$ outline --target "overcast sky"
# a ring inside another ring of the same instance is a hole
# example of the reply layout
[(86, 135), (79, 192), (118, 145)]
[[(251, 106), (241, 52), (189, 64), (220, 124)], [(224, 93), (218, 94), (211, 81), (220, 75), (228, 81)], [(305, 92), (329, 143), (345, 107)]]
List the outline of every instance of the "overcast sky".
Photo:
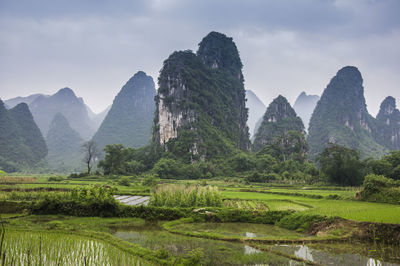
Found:
[(266, 105), (279, 94), (288, 98), (292, 105), (301, 91), (320, 95), (330, 80), (341, 67), (348, 65), (357, 66), (363, 75), (366, 100), (370, 113), (376, 114), (382, 100), (389, 95), (398, 99), (400, 105), (400, 1), (396, 0), (233, 0), (118, 0), (0, 0), (0, 98), (5, 99), (37, 93), (51, 94), (64, 87), (71, 87), (96, 112), (100, 112), (112, 103), (115, 96), (130, 77), (141, 69), (151, 75), (156, 81), (163, 62), (173, 51), (188, 49), (196, 50), (201, 39), (211, 31), (219, 31), (233, 38), (239, 50), (244, 67), (245, 87), (254, 91)]

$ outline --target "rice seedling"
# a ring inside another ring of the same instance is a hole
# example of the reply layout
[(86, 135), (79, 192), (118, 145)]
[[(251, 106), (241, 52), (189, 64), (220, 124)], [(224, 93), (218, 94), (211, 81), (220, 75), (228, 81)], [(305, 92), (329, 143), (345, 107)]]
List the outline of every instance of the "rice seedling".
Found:
[(268, 207), (264, 202), (256, 200), (237, 200), (231, 199), (233, 200), (224, 200), (223, 203), (224, 207), (230, 208), (234, 208), (246, 210), (261, 211), (267, 211), (268, 209)]
[(222, 207), (222, 197), (217, 187), (207, 186), (200, 186), (192, 185), (188, 186), (180, 185), (165, 185), (163, 186), (158, 186), (152, 194), (150, 200), (150, 205), (155, 206), (180, 207), (212, 207)]
[(4, 238), (3, 255), (3, 265), (140, 265), (145, 263), (136, 257), (117, 248), (106, 242), (91, 239), (80, 236), (45, 232), (11, 231), (7, 231)]

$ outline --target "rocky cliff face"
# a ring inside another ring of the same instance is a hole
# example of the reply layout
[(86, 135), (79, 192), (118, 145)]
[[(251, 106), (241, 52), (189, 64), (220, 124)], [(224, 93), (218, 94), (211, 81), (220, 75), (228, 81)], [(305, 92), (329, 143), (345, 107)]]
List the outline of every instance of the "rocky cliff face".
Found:
[(251, 138), (252, 137), (253, 138), (256, 132), (256, 126), (257, 122), (261, 119), (262, 121), (262, 118), (266, 110), (266, 107), (262, 101), (258, 98), (256, 94), (250, 90), (246, 90), (246, 107), (248, 108), (249, 112), (247, 124), (249, 128)]
[(332, 79), (325, 90), (312, 115), (310, 122), (308, 140), (310, 147), (310, 156), (313, 160), (330, 142), (361, 151), (361, 157), (373, 156), (376, 157), (383, 155), (387, 150), (381, 145), (375, 136), (377, 131), (377, 125), (376, 121), (367, 111), (364, 95), (363, 80), (360, 72), (356, 67), (348, 66), (341, 69)]
[(224, 154), (229, 154), (238, 149), (246, 150), (249, 146), (249, 140), (248, 129), (246, 125), (247, 115), (247, 110), (245, 106), (245, 92), (243, 84), (242, 66), (236, 46), (231, 39), (220, 33), (212, 32), (201, 41), (197, 54), (187, 51), (175, 52), (164, 62), (159, 79), (159, 88), (156, 100), (157, 110), (156, 114), (153, 141), (159, 144), (166, 150), (188, 160), (195, 160), (214, 157)]
[(115, 98), (112, 105), (100, 127), (94, 136), (93, 139), (101, 150), (108, 144), (122, 144), (126, 147), (130, 147), (137, 148), (149, 144), (151, 140), (152, 132), (152, 127), (155, 108), (154, 98), (156, 94), (155, 86), (152, 77), (147, 75), (143, 71), (139, 71), (123, 86), (121, 90)]
[(310, 119), (314, 109), (316, 105), (320, 98), (318, 95), (308, 95), (304, 92), (302, 92), (298, 97), (295, 102), (293, 106), (294, 109), (298, 115), (302, 120), (304, 124), (306, 131), (308, 130), (309, 122)]
[(286, 98), (280, 95), (268, 106), (268, 107), (264, 115), (263, 120), (255, 136), (255, 139), (253, 145), (253, 150), (258, 151), (262, 149), (265, 145), (270, 145), (276, 143), (277, 139), (286, 134), (290, 131), (295, 131), (299, 133), (304, 135), (304, 126), (300, 117), (298, 117), (294, 109), (290, 105)]
[(381, 142), (381, 144), (391, 150), (400, 150), (400, 112), (396, 106), (396, 99), (390, 96), (383, 101), (380, 107), (380, 110), (376, 118), (379, 123), (379, 125), (375, 134), (377, 140)]

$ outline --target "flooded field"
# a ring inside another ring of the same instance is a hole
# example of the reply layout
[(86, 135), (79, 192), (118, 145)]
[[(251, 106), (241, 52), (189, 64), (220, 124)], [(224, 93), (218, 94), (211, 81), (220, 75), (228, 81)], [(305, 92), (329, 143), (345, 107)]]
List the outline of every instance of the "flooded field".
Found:
[[(166, 231), (157, 223), (148, 223), (141, 226), (113, 228), (113, 236), (155, 250), (165, 250), (177, 256), (184, 256), (190, 251), (202, 252), (205, 265), (257, 265), (261, 264), (276, 265), (305, 265), (309, 263), (317, 265), (362, 265), (366, 266), (379, 265), (400, 265), (400, 247), (357, 243), (316, 244), (304, 245), (256, 245), (250, 243), (231, 242), (184, 236), (170, 233)], [(195, 223), (179, 225), (181, 229), (190, 230), (196, 230), (200, 232), (216, 232), (220, 234), (253, 237), (302, 236), (302, 234), (280, 228), (275, 226), (243, 223)]]

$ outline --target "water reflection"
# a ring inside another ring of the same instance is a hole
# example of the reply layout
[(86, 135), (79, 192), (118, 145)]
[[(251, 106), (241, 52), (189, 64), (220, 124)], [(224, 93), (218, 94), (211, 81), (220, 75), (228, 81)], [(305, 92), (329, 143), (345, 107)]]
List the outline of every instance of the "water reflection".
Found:
[(295, 256), (299, 257), (300, 258), (314, 262), (313, 255), (312, 257), (311, 251), (308, 246), (301, 245), (298, 250), (294, 252)]
[(367, 263), (367, 266), (382, 266), (382, 262), (378, 260), (371, 258), (370, 258)]
[(247, 232), (246, 231), (245, 236), (249, 238), (253, 238), (257, 237), (257, 234), (249, 232)]
[[(278, 245), (270, 246), (271, 249), (274, 250), (295, 256), (302, 259), (319, 264), (326, 265), (349, 265), (372, 266), (389, 266), (400, 265), (392, 262), (388, 262), (384, 262), (375, 258), (371, 258), (368, 256), (358, 254), (357, 249), (361, 251), (360, 246), (364, 245), (360, 244), (352, 246), (347, 244), (324, 244), (320, 245), (318, 249), (316, 248), (305, 245)], [(395, 255), (390, 255), (387, 259), (390, 261), (391, 259), (395, 258)], [(376, 255), (380, 257), (384, 254), (380, 253)], [(367, 247), (369, 245), (364, 243)]]
[(250, 254), (261, 253), (261, 251), (257, 249), (247, 245), (244, 245), (244, 250), (245, 248), (244, 254)]

